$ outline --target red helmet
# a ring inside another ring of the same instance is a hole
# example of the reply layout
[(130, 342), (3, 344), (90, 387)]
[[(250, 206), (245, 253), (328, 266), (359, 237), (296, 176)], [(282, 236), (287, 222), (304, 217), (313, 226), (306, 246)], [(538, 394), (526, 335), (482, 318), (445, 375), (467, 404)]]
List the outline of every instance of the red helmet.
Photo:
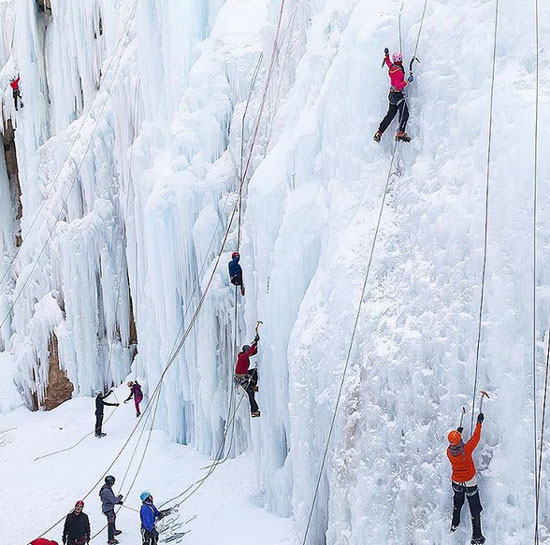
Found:
[(83, 508), (84, 506), (84, 502), (82, 500), (78, 500), (75, 505), (75, 507), (79, 507)]
[(232, 253), (232, 258), (240, 257), (240, 255), (238, 251), (236, 251)]
[(456, 430), (452, 430), (448, 435), (448, 440), (451, 445), (458, 445), (462, 439), (461, 433)]

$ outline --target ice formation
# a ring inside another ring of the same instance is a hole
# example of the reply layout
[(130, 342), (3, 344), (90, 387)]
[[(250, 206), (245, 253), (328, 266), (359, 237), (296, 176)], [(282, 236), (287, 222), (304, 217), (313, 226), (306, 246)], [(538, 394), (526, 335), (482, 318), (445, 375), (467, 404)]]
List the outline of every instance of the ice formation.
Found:
[[(245, 400), (239, 408), (230, 455), (253, 449), (262, 499), (267, 509), (295, 519), (298, 544), (306, 525), (350, 339), (391, 156), (390, 134), (377, 146), (370, 140), (386, 107), (387, 74), (380, 67), (382, 47), (397, 48), (399, 35), (405, 57), (409, 59), (419, 38), (417, 77), (409, 92), (411, 145), (397, 148), (371, 271), (327, 462), (313, 516), (308, 543), (338, 545), (364, 543), (440, 543), (448, 530), (450, 496), (445, 437), (463, 405), (471, 406), (482, 264), (495, 1), (429, 0), (419, 39), (424, 0), (373, 2), (366, 0), (235, 0), (51, 1), (51, 10), (38, 11), (34, 1), (0, 1), (0, 79), (4, 123), (14, 124), (23, 215), (16, 218), (17, 193), (7, 179), (4, 152), (0, 150), (1, 315), (0, 346), (27, 403), (43, 399), (48, 375), (48, 345), (56, 335), (60, 364), (80, 397), (130, 376), (143, 377), (146, 392), (152, 391), (212, 277), (198, 320), (164, 379), (158, 423), (174, 439), (214, 456), (223, 440), (236, 346), (251, 340), (256, 320), (264, 320), (259, 356), (261, 421), (250, 421)], [(478, 383), (493, 393), (478, 459), (486, 532), (498, 543), (529, 543), (533, 529), (532, 223), (535, 96), (534, 6), (516, 2), (499, 6), (490, 169), (487, 273)], [(548, 313), (550, 224), (545, 212), (550, 193), (550, 158), (543, 152), (550, 135), (548, 58), (540, 55), (536, 325), (536, 374), (539, 417)], [(226, 265), (239, 237), (247, 295), (238, 301), (237, 321)], [(545, 461), (541, 502), (542, 538), (550, 544), (548, 466)], [(550, 8), (540, 5), (540, 53), (550, 48)], [(241, 214), (234, 217), (218, 268), (214, 268), (233, 210), (238, 209), (239, 178), (245, 170)], [(15, 112), (8, 82), (20, 72), (24, 108)], [(24, 244), (15, 245), (19, 228)]]

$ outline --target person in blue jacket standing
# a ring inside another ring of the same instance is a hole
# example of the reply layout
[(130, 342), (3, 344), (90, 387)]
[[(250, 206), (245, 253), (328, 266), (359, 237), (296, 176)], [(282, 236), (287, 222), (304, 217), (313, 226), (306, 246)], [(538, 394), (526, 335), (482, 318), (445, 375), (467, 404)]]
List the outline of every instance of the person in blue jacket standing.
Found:
[(171, 509), (162, 510), (158, 510), (153, 503), (153, 498), (150, 492), (141, 492), (140, 497), (142, 504), (140, 511), (141, 527), (142, 541), (142, 545), (157, 545), (159, 537), (159, 534), (155, 526), (156, 521), (161, 519), (170, 514)]
[(228, 265), (230, 279), (231, 283), (237, 286), (241, 286), (241, 293), (243, 297), (245, 294), (245, 288), (243, 283), (242, 270), (241, 266), (239, 264), (240, 256), (239, 252), (236, 251), (232, 253), (232, 259)]

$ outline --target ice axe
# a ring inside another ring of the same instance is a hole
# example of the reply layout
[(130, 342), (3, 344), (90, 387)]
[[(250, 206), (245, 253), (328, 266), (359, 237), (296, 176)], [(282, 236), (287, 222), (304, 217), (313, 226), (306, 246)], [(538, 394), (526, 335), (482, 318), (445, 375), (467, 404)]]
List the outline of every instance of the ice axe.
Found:
[(384, 53), (385, 55), (381, 65), (381, 69), (382, 68), (384, 67), (386, 55), (389, 55), (389, 50), (387, 47), (384, 49)]
[(255, 328), (255, 334), (259, 337), (258, 331), (259, 327), (262, 323), (263, 326), (263, 321), (259, 321), (261, 320), (257, 321)]
[(460, 423), (459, 427), (463, 427), (463, 420), (465, 413), (466, 415), (466, 410), (464, 406), (462, 408), (461, 414)]
[(481, 390), (480, 393), (481, 398), (480, 399), (480, 403), (479, 412), (481, 413), (482, 411), (483, 401), (485, 397), (489, 398), (490, 397), (486, 390), (485, 391)]
[(420, 63), (420, 60), (415, 56), (413, 56), (409, 64), (409, 71), (411, 75), (413, 72), (413, 65), (414, 61)]

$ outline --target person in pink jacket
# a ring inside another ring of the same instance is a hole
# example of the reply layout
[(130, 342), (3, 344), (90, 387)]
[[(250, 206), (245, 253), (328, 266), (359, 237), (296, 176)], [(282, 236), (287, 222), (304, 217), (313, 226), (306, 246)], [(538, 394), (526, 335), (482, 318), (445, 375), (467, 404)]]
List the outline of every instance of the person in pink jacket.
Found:
[(409, 113), (404, 94), (403, 92), (406, 86), (414, 80), (412, 73), (409, 78), (405, 79), (405, 71), (402, 61), (402, 54), (397, 52), (392, 55), (392, 60), (390, 62), (389, 51), (386, 47), (385, 52), (385, 63), (388, 67), (390, 80), (390, 90), (388, 98), (389, 102), (389, 108), (387, 113), (374, 136), (375, 142), (380, 142), (381, 137), (396, 115), (399, 111), (399, 123), (398, 130), (396, 134), (396, 140), (406, 142), (410, 142), (410, 138), (405, 131), (406, 125), (409, 117)]

